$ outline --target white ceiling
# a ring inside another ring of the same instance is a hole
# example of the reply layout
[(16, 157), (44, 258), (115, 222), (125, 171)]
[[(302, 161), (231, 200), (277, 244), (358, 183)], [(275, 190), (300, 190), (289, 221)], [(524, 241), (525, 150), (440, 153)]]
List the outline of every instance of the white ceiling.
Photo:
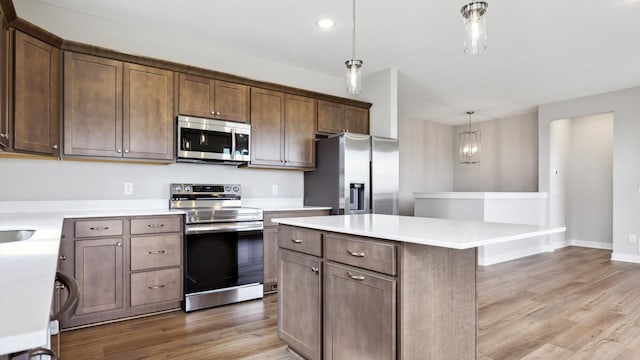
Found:
[[(467, 55), (462, 52), (463, 27), (460, 9), (465, 1), (441, 0), (357, 0), (357, 57), (364, 61), (363, 72), (365, 76), (392, 67), (399, 68), (399, 116), (451, 124), (465, 123), (467, 110), (476, 110), (475, 121), (535, 112), (538, 104), (632, 87), (640, 85), (640, 0), (488, 0), (488, 51), (479, 55)], [(296, 0), (13, 0), (18, 15), (64, 37), (63, 33), (56, 32), (56, 24), (87, 27), (84, 31), (90, 32), (93, 26), (111, 26), (115, 34), (119, 27), (131, 29), (126, 36), (135, 37), (150, 30), (159, 37), (184, 39), (183, 47), (191, 43), (186, 39), (198, 39), (209, 46), (212, 52), (228, 49), (236, 53), (277, 63), (289, 64), (335, 78), (344, 76), (344, 60), (351, 58), (351, 0), (300, 1)], [(336, 26), (328, 31), (317, 28), (314, 22), (323, 17), (335, 18)], [(94, 23), (80, 22), (81, 17), (93, 19)]]

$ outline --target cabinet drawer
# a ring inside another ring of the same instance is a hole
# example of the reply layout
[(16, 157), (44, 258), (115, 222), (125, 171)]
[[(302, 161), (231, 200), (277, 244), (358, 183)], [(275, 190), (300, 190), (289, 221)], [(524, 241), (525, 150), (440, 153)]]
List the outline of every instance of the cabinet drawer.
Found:
[(131, 235), (140, 234), (165, 233), (168, 232), (182, 232), (181, 221), (180, 216), (157, 216), (159, 217), (141, 218), (135, 218), (131, 219)]
[(294, 227), (284, 226), (279, 226), (278, 241), (279, 247), (296, 251), (316, 256), (322, 256), (322, 232), (313, 230), (306, 230)]
[(169, 235), (163, 235), (139, 237), (131, 237), (131, 270), (139, 270), (162, 267), (179, 266), (181, 263), (181, 234), (173, 234)]
[(131, 274), (131, 306), (135, 306), (175, 300), (180, 300), (181, 296), (181, 288), (180, 284), (181, 276), (181, 272), (179, 268), (167, 269), (152, 271), (136, 273)]
[(325, 234), (325, 249), (327, 259), (333, 261), (358, 267), (390, 275), (396, 275), (396, 246), (390, 243), (365, 240), (355, 237), (347, 236), (336, 234)]
[(114, 219), (112, 220), (79, 220), (75, 221), (75, 237), (78, 238), (112, 236), (119, 236), (123, 235), (123, 219)]
[(297, 211), (279, 212), (264, 212), (264, 216), (263, 221), (265, 227), (272, 226), (277, 226), (278, 224), (272, 221), (273, 219), (282, 218), (304, 217), (311, 216), (318, 216), (329, 215), (329, 210), (295, 210)]

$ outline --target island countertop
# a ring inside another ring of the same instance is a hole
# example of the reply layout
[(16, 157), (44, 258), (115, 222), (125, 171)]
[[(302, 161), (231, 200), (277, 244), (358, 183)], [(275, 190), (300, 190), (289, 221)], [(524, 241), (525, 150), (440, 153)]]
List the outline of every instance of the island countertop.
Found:
[(455, 249), (467, 249), (481, 246), (558, 233), (566, 231), (566, 227), (555, 227), (484, 222), (404, 216), (373, 214), (359, 214), (355, 215), (324, 216), (274, 219), (273, 221), (281, 224), (333, 232), (404, 242)]

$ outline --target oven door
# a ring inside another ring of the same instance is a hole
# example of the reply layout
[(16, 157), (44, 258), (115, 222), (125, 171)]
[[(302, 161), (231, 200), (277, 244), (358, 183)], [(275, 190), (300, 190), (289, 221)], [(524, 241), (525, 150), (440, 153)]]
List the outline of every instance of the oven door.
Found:
[[(251, 293), (251, 298), (257, 298), (262, 297), (263, 265), (263, 244), (262, 221), (254, 222), (222, 223), (187, 225), (185, 238), (184, 279), (185, 305), (187, 311), (205, 307), (215, 306), (238, 301), (248, 300), (244, 294)], [(231, 291), (228, 295), (222, 294)]]
[(184, 159), (205, 160), (234, 161), (249, 161), (250, 125), (216, 120), (195, 118), (180, 116), (178, 119), (177, 143), (178, 147), (178, 158)]

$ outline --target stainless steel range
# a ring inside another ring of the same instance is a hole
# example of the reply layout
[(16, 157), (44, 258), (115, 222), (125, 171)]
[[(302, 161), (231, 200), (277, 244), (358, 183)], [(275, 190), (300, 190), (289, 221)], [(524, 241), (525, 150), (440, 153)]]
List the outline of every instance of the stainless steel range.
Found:
[(170, 208), (185, 210), (184, 273), (184, 294), (183, 309), (188, 312), (195, 310), (263, 297), (263, 214), (261, 209), (241, 207), (241, 184), (171, 184)]

